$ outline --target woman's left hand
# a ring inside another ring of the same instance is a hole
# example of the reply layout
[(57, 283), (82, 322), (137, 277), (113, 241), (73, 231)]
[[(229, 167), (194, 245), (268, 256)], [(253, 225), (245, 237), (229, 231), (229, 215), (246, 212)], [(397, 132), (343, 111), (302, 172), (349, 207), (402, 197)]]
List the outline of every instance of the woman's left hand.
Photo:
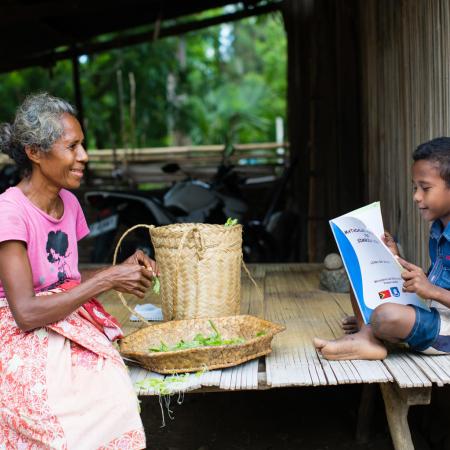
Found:
[(428, 279), (422, 268), (408, 262), (403, 259), (398, 257), (397, 260), (405, 270), (402, 273), (402, 277), (404, 280), (403, 291), (408, 292), (413, 292), (425, 299), (431, 299), (435, 298), (436, 286), (431, 283)]
[(138, 264), (146, 268), (151, 271), (153, 275), (159, 276), (160, 274), (155, 261), (149, 257), (141, 250), (135, 250), (137, 251), (123, 262), (125, 264)]

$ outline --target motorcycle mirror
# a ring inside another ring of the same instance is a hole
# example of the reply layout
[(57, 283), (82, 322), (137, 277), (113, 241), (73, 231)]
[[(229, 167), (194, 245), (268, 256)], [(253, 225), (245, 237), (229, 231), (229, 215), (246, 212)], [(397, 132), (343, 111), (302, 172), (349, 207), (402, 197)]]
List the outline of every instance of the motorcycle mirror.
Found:
[(180, 166), (176, 163), (167, 163), (161, 168), (164, 173), (168, 173), (169, 174), (178, 172), (180, 170)]

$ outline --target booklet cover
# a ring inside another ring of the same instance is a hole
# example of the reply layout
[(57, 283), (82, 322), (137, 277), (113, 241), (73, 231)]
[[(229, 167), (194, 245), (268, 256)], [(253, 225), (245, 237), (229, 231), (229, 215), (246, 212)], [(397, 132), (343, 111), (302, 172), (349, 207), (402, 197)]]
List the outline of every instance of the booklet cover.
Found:
[(402, 267), (389, 249), (380, 238), (384, 233), (380, 202), (376, 202), (329, 221), (339, 250), (352, 287), (363, 317), (366, 324), (370, 322), (370, 318), (373, 311), (378, 305), (387, 302), (402, 304), (412, 304), (428, 309), (426, 302), (414, 293), (402, 292), (403, 281), (401, 277)]

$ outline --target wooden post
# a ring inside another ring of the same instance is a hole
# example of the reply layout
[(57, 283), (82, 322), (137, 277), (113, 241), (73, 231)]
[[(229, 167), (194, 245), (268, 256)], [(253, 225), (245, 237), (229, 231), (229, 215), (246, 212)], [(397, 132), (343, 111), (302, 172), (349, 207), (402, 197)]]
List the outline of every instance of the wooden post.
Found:
[(81, 86), (80, 79), (80, 68), (78, 56), (75, 45), (73, 46), (72, 63), (72, 69), (74, 89), (75, 103), (76, 108), (78, 112), (78, 119), (82, 128), (84, 133), (86, 133), (84, 121), (84, 111), (83, 106)]
[[(72, 48), (72, 69), (74, 89), (75, 100), (75, 104), (78, 114), (78, 119), (84, 134), (85, 140), (85, 148), (87, 145), (87, 134), (85, 126), (84, 118), (84, 114), (82, 94), (80, 78), (80, 72), (79, 57), (75, 44)], [(85, 171), (85, 181), (86, 185), (90, 185), (90, 176), (89, 165), (87, 165)]]
[(420, 405), (429, 404), (431, 400), (431, 387), (402, 389), (393, 383), (381, 383), (380, 386), (384, 401), (387, 419), (391, 436), (395, 450), (414, 450), (414, 446), (412, 440), (408, 422), (408, 413), (410, 405)]
[(309, 153), (310, 95), (310, 78), (311, 70), (309, 62), (310, 58), (311, 24), (314, 8), (315, 0), (285, 0), (283, 4), (283, 17), (287, 35), (288, 70), (287, 117), (288, 138), (291, 145), (291, 161), (298, 160), (291, 188), (291, 208), (300, 215), (300, 240), (295, 259), (302, 261), (308, 261), (308, 222), (309, 200)]
[(358, 40), (356, 29), (358, 18), (357, 2), (353, 0), (342, 0), (335, 2), (324, 0), (285, 0), (283, 9), (288, 45), (288, 136), (291, 146), (291, 158), (298, 160), (290, 191), (289, 207), (300, 215), (301, 220), (299, 252), (298, 259), (302, 261), (319, 262), (330, 252), (336, 249), (328, 224), (328, 220), (358, 207), (362, 204), (362, 153), (360, 143)]

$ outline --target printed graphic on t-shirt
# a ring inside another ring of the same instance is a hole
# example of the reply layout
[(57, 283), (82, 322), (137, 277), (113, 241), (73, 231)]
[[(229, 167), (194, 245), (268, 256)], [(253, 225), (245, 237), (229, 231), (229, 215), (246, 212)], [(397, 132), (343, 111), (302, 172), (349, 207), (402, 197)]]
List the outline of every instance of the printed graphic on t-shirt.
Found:
[(48, 237), (46, 245), (47, 258), (50, 263), (53, 264), (57, 271), (58, 281), (52, 285), (54, 287), (62, 283), (72, 275), (68, 273), (69, 267), (66, 260), (70, 255), (68, 252), (69, 244), (68, 239), (68, 235), (60, 230), (55, 231), (51, 231), (48, 233)]

